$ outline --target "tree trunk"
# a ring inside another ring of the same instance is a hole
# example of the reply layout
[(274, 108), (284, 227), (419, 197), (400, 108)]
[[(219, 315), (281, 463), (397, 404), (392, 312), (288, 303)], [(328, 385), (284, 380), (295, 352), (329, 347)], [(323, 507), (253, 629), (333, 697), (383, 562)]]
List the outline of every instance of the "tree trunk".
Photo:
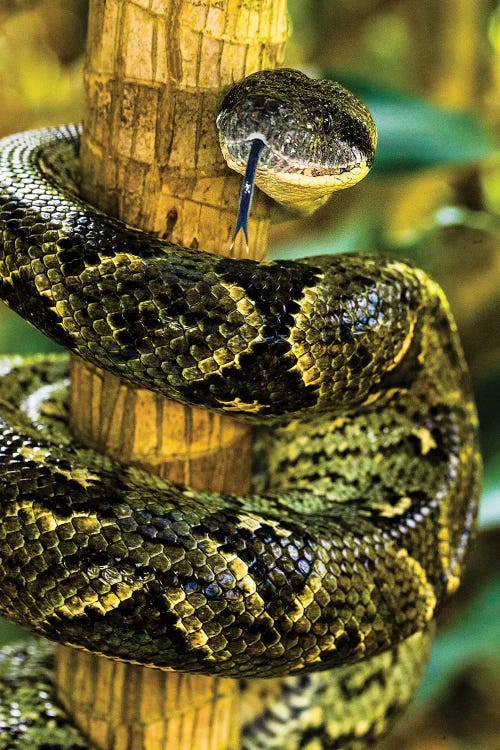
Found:
[[(287, 32), (286, 0), (115, 0), (91, 1), (85, 78), (86, 100), (81, 156), (83, 192), (89, 201), (108, 213), (169, 240), (209, 252), (229, 255), (241, 179), (229, 173), (219, 151), (215, 119), (222, 94), (232, 82), (260, 69), (281, 64)], [(56, 679), (60, 700), (92, 743), (103, 750), (230, 749), (239, 747), (238, 681), (164, 672), (117, 662), (61, 646), (57, 648)], [(70, 408), (72, 430), (79, 439), (109, 455), (141, 465), (169, 479), (200, 488), (242, 493), (250, 486), (251, 443), (247, 427), (225, 417), (178, 405), (146, 390), (132, 386), (75, 357), (72, 361)], [(269, 217), (265, 199), (257, 197), (249, 228), (251, 257), (262, 258), (266, 254)]]

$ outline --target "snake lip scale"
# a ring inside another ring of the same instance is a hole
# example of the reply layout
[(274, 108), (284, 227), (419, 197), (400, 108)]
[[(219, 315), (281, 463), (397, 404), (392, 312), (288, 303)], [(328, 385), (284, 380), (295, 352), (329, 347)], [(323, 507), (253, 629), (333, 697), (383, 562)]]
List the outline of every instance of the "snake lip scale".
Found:
[[(364, 253), (263, 263), (217, 257), (158, 240), (97, 211), (77, 195), (78, 128), (67, 126), (14, 135), (0, 141), (0, 295), (10, 307), (66, 348), (130, 381), (180, 401), (232, 414), (255, 425), (256, 467), (253, 490), (246, 496), (217, 495), (179, 486), (117, 462), (73, 442), (65, 423), (65, 357), (13, 358), (0, 362), (0, 612), (49, 638), (116, 658), (162, 668), (245, 678), (274, 677), (280, 680), (279, 702), (267, 707), (244, 728), (242, 747), (300, 749), (314, 735), (321, 747), (361, 748), (373, 742), (408, 701), (424, 665), (434, 614), (459, 584), (476, 513), (481, 469), (477, 445), (477, 421), (462, 349), (444, 293), (423, 271), (403, 261)], [(335, 88), (334, 107), (341, 106), (365, 165), (377, 140), (362, 105)], [(47, 663), (46, 647), (0, 658), (0, 691), (27, 690), (22, 675)], [(241, 95), (238, 88), (225, 99), (218, 126)], [(262, 77), (249, 82), (262, 100)], [(281, 75), (296, 86), (298, 78), (287, 70)]]

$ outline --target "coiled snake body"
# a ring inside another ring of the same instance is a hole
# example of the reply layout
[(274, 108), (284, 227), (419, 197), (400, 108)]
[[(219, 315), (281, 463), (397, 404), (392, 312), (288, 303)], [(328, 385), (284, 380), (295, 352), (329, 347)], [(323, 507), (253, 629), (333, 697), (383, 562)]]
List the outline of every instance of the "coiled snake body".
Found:
[[(184, 402), (232, 412), (255, 423), (258, 462), (253, 493), (243, 497), (215, 495), (177, 486), (73, 444), (64, 424), (64, 402), (58, 397), (66, 376), (65, 361), (59, 357), (3, 361), (0, 400), (0, 604), (2, 613), (50, 638), (137, 663), (217, 675), (279, 678), (280, 697), (247, 722), (242, 741), (245, 748), (362, 748), (377, 738), (410, 696), (424, 663), (430, 623), (442, 600), (457, 588), (477, 503), (479, 468), (476, 419), (461, 347), (443, 292), (421, 271), (399, 260), (358, 254), (269, 263), (225, 259), (165, 243), (100, 214), (77, 197), (71, 167), (78, 150), (78, 130), (64, 127), (5, 138), (0, 148), (1, 297), (20, 314), (69, 349), (131, 381)], [(46, 667), (46, 649), (5, 652), (0, 680), (0, 727), (12, 733), (4, 747), (88, 747), (65, 723), (46, 685), (32, 680), (33, 663)], [(28, 704), (29, 722), (6, 708), (21, 697)]]

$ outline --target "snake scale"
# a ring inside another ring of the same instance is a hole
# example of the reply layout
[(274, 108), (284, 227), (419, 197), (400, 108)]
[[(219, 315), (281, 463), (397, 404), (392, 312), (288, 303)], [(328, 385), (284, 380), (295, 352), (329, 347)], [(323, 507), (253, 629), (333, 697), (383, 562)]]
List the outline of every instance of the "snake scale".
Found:
[[(459, 584), (476, 510), (480, 471), (476, 419), (465, 362), (448, 304), (440, 288), (420, 270), (400, 260), (362, 253), (261, 263), (224, 258), (168, 243), (128, 227), (94, 209), (77, 195), (78, 128), (65, 127), (12, 135), (0, 143), (0, 294), (10, 307), (68, 349), (136, 384), (153, 389), (183, 403), (201, 405), (251, 421), (256, 432), (254, 489), (246, 496), (215, 495), (174, 484), (75, 444), (66, 427), (67, 364), (64, 356), (3, 360), (0, 365), (0, 609), (5, 615), (54, 640), (136, 663), (242, 679), (249, 698), (273, 684), (272, 698), (244, 720), (243, 748), (364, 748), (374, 743), (409, 700), (423, 669), (436, 611)], [(252, 76), (227, 95), (219, 116), (229, 160), (239, 148), (243, 172), (251, 138), (264, 141), (256, 181), (269, 179), (274, 196), (297, 194), (301, 202), (313, 179), (311, 204), (321, 204), (326, 182), (342, 186), (361, 178), (371, 164), (374, 133), (367, 110), (340, 86), (314, 83), (322, 101), (301, 120), (282, 92), (288, 81), (295, 107), (310, 103), (301, 74), (283, 71), (269, 88), (268, 73)], [(73, 749), (88, 747), (55, 703), (48, 644), (6, 648), (0, 659), (0, 748)], [(310, 131), (311, 153), (306, 164), (290, 133)], [(250, 92), (244, 136), (230, 118)], [(278, 158), (269, 154), (279, 121), (286, 124)], [(277, 168), (284, 172), (289, 187), (278, 185)]]

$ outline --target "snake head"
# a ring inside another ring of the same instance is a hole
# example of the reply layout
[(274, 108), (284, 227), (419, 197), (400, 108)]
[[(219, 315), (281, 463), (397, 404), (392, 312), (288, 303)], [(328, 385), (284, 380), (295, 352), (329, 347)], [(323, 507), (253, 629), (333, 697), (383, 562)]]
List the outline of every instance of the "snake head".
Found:
[(332, 192), (355, 184), (366, 175), (373, 163), (377, 138), (376, 127), (369, 111), (363, 103), (349, 91), (334, 81), (312, 79), (299, 71), (287, 69), (261, 71), (249, 76), (233, 86), (223, 100), (217, 120), (221, 149), (229, 166), (241, 174), (245, 173), (252, 140), (257, 138), (264, 142), (254, 180), (258, 187), (287, 208), (307, 214), (315, 210), (326, 201)]

